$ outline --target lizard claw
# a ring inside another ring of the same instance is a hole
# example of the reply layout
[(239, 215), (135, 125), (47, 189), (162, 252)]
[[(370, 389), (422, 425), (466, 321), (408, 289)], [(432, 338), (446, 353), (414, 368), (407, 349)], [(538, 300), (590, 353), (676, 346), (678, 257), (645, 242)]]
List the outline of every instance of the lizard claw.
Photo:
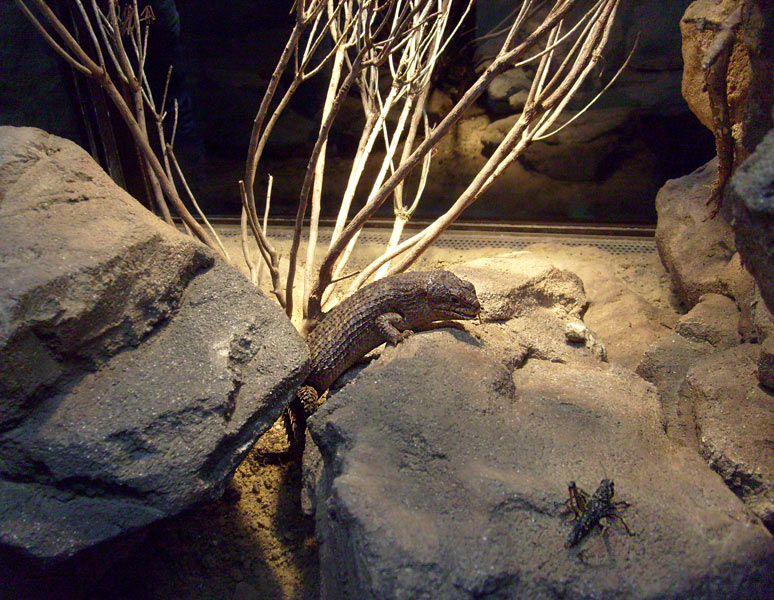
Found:
[(408, 329), (401, 332), (397, 335), (394, 343), (396, 344), (414, 335), (414, 331), (410, 329)]

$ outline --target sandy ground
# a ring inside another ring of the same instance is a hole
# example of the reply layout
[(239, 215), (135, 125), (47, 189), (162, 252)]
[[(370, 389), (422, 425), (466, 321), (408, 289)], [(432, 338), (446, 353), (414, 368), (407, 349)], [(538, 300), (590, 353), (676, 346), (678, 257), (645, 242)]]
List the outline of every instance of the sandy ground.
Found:
[[(260, 439), (248, 457), (238, 469), (223, 498), (211, 504), (189, 510), (175, 517), (153, 525), (123, 546), (124, 556), (102, 573), (91, 572), (91, 576), (76, 582), (74, 572), (48, 581), (46, 575), (40, 578), (40, 597), (106, 599), (223, 600), (275, 599), (302, 600), (317, 598), (319, 589), (317, 549), (313, 520), (300, 512), (300, 466), (282, 455), (286, 447), (283, 429), (278, 423)], [(668, 280), (655, 252), (622, 255), (602, 254), (608, 267), (632, 289), (650, 302), (666, 310), (677, 308), (668, 286)], [(483, 256), (502, 254), (502, 250), (487, 248), (461, 251), (437, 249), (430, 250), (416, 267), (427, 268), (452, 265)], [(583, 250), (559, 245), (542, 246), (541, 252), (555, 253), (557, 257), (583, 257)], [(226, 245), (235, 261), (241, 260), (238, 237), (226, 237)], [(362, 265), (367, 257), (375, 255), (379, 248), (366, 246), (355, 259), (354, 269)], [(278, 243), (278, 250), (287, 257), (288, 243)], [(589, 253), (589, 260), (601, 261), (597, 250)]]

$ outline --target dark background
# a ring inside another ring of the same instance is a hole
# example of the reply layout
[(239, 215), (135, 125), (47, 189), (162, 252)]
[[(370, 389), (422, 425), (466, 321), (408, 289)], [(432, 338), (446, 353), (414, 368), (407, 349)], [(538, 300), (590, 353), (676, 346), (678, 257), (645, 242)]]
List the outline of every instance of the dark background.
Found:
[[(617, 132), (595, 176), (579, 182), (576, 158), (592, 146), (584, 141), (575, 147), (570, 139), (564, 153), (551, 144), (538, 147), (465, 213), (467, 220), (540, 221), (647, 224), (656, 222), (653, 198), (666, 179), (685, 175), (715, 155), (712, 137), (689, 111), (680, 94), (681, 65), (679, 20), (689, 1), (673, 1), (625, 2), (616, 22), (599, 82), (610, 76), (630, 48), (637, 31), (641, 33), (640, 46), (628, 70), (594, 108), (609, 110), (601, 118), (627, 110), (624, 128)], [(153, 3), (158, 19), (152, 28), (149, 76), (160, 89), (169, 63), (174, 64), (172, 91), (180, 103), (180, 124), (175, 148), (202, 206), (209, 215), (239, 215), (238, 179), (243, 178), (245, 156), (253, 119), (266, 85), (292, 25), (291, 2), (243, 0), (219, 3), (202, 0), (157, 0)], [(145, 202), (146, 189), (137, 168), (134, 146), (106, 102), (100, 113), (101, 91), (74, 74), (47, 46), (11, 0), (0, 0), (0, 124), (35, 126), (70, 139), (88, 149), (121, 185)], [(257, 198), (270, 173), (275, 175), (272, 216), (294, 215), (298, 188), (315, 135), (326, 83), (323, 74), (301, 88), (273, 134), (259, 169)], [(481, 4), (464, 25), (462, 36), (440, 65), (434, 87), (454, 101), (472, 80), (489, 49), (474, 40), (513, 7), (511, 2), (492, 0)], [(358, 140), (358, 94), (354, 90), (331, 136), (323, 216), (334, 216), (346, 172)], [(434, 169), (418, 217), (430, 218), (449, 205), (465, 181), (453, 181), (457, 151), (452, 147)], [(485, 95), (479, 99), (474, 117), (484, 123), (507, 117), (513, 110)], [(108, 115), (113, 126), (109, 132), (99, 126), (100, 115)], [(384, 203), (383, 216), (390, 216), (391, 203)], [(546, 163), (545, 153), (549, 154), (549, 171), (541, 171)]]

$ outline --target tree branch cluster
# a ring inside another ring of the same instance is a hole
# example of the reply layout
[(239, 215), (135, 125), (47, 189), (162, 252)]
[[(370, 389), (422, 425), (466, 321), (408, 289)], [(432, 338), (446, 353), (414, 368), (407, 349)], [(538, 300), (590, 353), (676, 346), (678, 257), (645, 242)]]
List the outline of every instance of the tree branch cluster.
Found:
[[(243, 178), (239, 183), (242, 202), (242, 248), (253, 281), (258, 281), (260, 268), (249, 252), (248, 231), (259, 249), (259, 263), (267, 265), (275, 297), (291, 318), (295, 311), (294, 295), (304, 223), (309, 219), (309, 241), (305, 258), (301, 299), (304, 330), (319, 320), (335, 286), (347, 282), (351, 292), (371, 279), (407, 269), (451, 225), (534, 140), (547, 138), (569, 123), (556, 127), (560, 115), (599, 61), (607, 40), (620, 0), (596, 0), (592, 3), (571, 0), (543, 1), (523, 0), (491, 35), (503, 40), (498, 53), (440, 122), (431, 127), (425, 109), (435, 67), (472, 8), (473, 0), (297, 0), (294, 6), (295, 23), (265, 91), (253, 123)], [(91, 58), (42, 0), (15, 0), (52, 47), (77, 71), (96, 80), (114, 102), (142, 153), (161, 215), (171, 223), (169, 202), (192, 234), (227, 257), (214, 231), (199, 211), (204, 227), (189, 213), (176, 190), (174, 173), (182, 180), (192, 206), (198, 208), (175, 159), (172, 140), (164, 142), (166, 91), (158, 109), (144, 74), (150, 13), (139, 14), (136, 0), (119, 16), (116, 0), (109, 0), (106, 13), (92, 0), (89, 8), (75, 0), (97, 55)], [(430, 171), (432, 150), (501, 72), (530, 63), (538, 65), (524, 110), (493, 154), (452, 205), (426, 228), (401, 242), (404, 228), (419, 204)], [(255, 202), (255, 178), (266, 144), (284, 109), (303, 82), (324, 74), (327, 78), (327, 90), (316, 141), (309, 157), (299, 197), (287, 271), (283, 278), (277, 253), (266, 231), (271, 195), (270, 185), (261, 222)], [(328, 137), (345, 99), (353, 89), (359, 93), (365, 121), (329, 244), (320, 257), (316, 256)], [(395, 219), (390, 239), (383, 253), (352, 278), (346, 267), (364, 225), (390, 197)], [(383, 144), (379, 167), (362, 208), (353, 215), (351, 209), (369, 160), (374, 160), (377, 141)], [(146, 109), (156, 124), (156, 134), (161, 141), (163, 166), (150, 146), (146, 125)], [(112, 80), (108, 70), (114, 71), (130, 92), (131, 108)], [(545, 4), (551, 5), (541, 22), (530, 31), (523, 30)], [(418, 168), (420, 181), (412, 193), (406, 188), (406, 178)], [(32, 3), (59, 41), (53, 37), (26, 4)], [(453, 2), (462, 5), (457, 21), (451, 20)], [(279, 96), (280, 78), (291, 79), (287, 89)], [(564, 59), (557, 58), (562, 47)]]

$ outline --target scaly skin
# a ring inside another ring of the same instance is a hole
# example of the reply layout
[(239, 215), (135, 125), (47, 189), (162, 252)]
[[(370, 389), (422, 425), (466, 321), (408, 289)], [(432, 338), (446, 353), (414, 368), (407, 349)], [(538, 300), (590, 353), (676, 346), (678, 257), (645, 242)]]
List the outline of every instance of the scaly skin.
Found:
[(426, 328), (434, 322), (444, 320), (473, 319), (479, 314), (481, 307), (472, 284), (447, 271), (401, 273), (387, 277), (363, 287), (329, 311), (320, 323), (308, 336), (307, 341), (311, 355), (311, 370), (304, 385), (299, 392), (299, 398), (291, 403), (291, 412), (297, 423), (293, 428), (296, 441), (302, 432), (306, 416), (313, 411), (317, 400), (344, 372), (373, 349), (385, 342), (395, 345), (412, 334), (413, 330)]

